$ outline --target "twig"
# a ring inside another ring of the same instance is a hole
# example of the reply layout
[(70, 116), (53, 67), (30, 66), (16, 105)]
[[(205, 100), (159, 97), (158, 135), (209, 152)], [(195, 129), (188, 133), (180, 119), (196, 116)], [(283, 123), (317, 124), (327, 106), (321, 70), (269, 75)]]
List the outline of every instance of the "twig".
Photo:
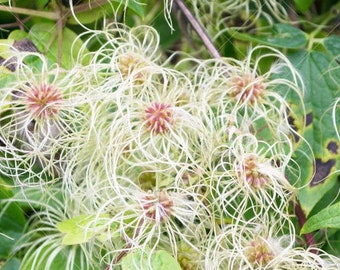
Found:
[(0, 11), (10, 12), (18, 14), (21, 14), (35, 16), (49, 19), (54, 20), (58, 20), (59, 18), (59, 14), (56, 12), (51, 12), (41, 11), (23, 8), (16, 7), (12, 7), (1, 5), (0, 6)]
[(207, 49), (210, 55), (215, 58), (221, 58), (221, 56), (211, 40), (205, 29), (203, 28), (199, 22), (193, 15), (189, 9), (182, 0), (174, 0), (178, 7), (191, 25), (195, 31), (202, 41), (204, 45)]
[[(17, 14), (21, 14), (39, 17), (57, 21), (60, 17), (59, 11), (57, 12), (52, 12), (42, 11), (11, 6), (0, 5), (0, 11), (12, 12), (13, 13)], [(87, 3), (82, 4), (74, 7), (73, 9), (75, 13), (79, 13), (87, 11), (103, 5), (109, 2), (107, 1), (109, 0), (98, 0), (96, 1), (90, 5)], [(71, 13), (68, 9), (68, 12), (64, 13), (63, 15), (68, 17)]]
[(19, 15), (15, 14), (14, 15), (15, 19), (18, 24), (18, 26), (20, 30), (24, 31), (24, 24), (22, 23), (20, 18)]
[(33, 17), (30, 16), (22, 19), (19, 20), (21, 21), (17, 21), (12, 23), (2, 24), (0, 24), (0, 28), (4, 28), (5, 29), (9, 28), (20, 27), (20, 25), (23, 25)]
[(59, 2), (58, 4), (59, 14), (60, 12), (59, 18), (56, 23), (57, 27), (57, 35), (58, 41), (57, 39), (58, 45), (58, 51), (57, 62), (60, 66), (61, 65), (62, 57), (62, 45), (63, 39), (62, 41), (63, 27), (63, 23), (64, 25), (63, 18), (64, 18), (63, 13), (63, 8), (61, 4)]

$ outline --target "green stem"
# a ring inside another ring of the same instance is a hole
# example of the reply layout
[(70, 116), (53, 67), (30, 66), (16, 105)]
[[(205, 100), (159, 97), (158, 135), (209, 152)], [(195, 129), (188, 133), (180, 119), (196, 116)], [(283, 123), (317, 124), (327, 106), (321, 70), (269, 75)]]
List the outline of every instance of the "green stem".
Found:
[(58, 20), (59, 18), (59, 13), (57, 12), (48, 12), (35, 10), (23, 8), (16, 7), (12, 7), (1, 5), (0, 6), (0, 11), (3, 11), (12, 13), (21, 14), (39, 17), (45, 18), (53, 20)]
[(317, 36), (327, 24), (329, 22), (333, 19), (334, 19), (336, 15), (331, 12), (328, 13), (330, 13), (321, 24), (319, 24), (317, 28), (309, 34), (309, 40), (307, 48), (308, 52), (309, 51), (312, 49), (313, 45), (314, 44), (316, 40), (320, 40), (315, 38), (315, 36)]
[[(11, 13), (20, 14), (38, 17), (45, 18), (52, 20), (56, 20), (56, 21), (60, 19), (60, 15), (59, 11), (53, 12), (42, 11), (11, 6), (0, 5), (0, 11), (10, 12)], [(87, 11), (103, 5), (107, 3), (109, 1), (107, 0), (98, 0), (95, 2), (90, 4), (86, 3), (76, 6), (73, 9), (75, 13), (79, 13)], [(71, 12), (69, 11), (63, 14), (65, 16), (69, 16)]]

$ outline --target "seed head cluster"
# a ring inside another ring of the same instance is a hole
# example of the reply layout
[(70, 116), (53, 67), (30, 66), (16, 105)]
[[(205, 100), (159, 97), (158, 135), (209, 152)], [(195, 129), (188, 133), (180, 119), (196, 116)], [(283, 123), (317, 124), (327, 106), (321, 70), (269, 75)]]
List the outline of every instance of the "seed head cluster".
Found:
[[(236, 62), (227, 58), (207, 60), (184, 59), (177, 65), (161, 61), (158, 32), (151, 27), (141, 26), (131, 29), (112, 24), (100, 31), (89, 31), (88, 38), (103, 41), (96, 52), (81, 50), (90, 61), (85, 64), (78, 63), (67, 71), (50, 66), (44, 55), (39, 56), (43, 68), (37, 71), (25, 65), (17, 71), (17, 80), (7, 82), (1, 94), (0, 135), (0, 173), (11, 177), (16, 185), (22, 187), (10, 201), (28, 199), (27, 207), (32, 206), (32, 214), (27, 231), (14, 250), (13, 257), (22, 256), (22, 269), (51, 269), (52, 265), (62, 264), (65, 269), (131, 269), (125, 267), (137, 264), (134, 269), (150, 269), (158, 253), (164, 251), (179, 269), (283, 269), (311, 269), (309, 265), (340, 265), (340, 259), (328, 254), (316, 258), (313, 253), (299, 245), (291, 217), (291, 204), (295, 199), (296, 190), (285, 177), (293, 152), (289, 134), (283, 134), (282, 130), (291, 131), (286, 118), (287, 105), (274, 89), (285, 84), (284, 80), (271, 80), (273, 69), (261, 74), (250, 58)], [(290, 82), (286, 85), (291, 91), (300, 92), (299, 85)], [(254, 56), (261, 48), (254, 47), (248, 54)], [(284, 59), (274, 51), (267, 56)], [(296, 71), (290, 67), (287, 71), (295, 75)]]

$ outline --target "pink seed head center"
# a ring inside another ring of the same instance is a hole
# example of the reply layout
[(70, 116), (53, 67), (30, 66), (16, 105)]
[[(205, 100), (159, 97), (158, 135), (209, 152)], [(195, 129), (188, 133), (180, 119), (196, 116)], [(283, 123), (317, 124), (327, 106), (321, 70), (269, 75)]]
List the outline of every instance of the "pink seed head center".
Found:
[(27, 106), (34, 116), (41, 118), (53, 118), (58, 114), (59, 110), (59, 106), (61, 102), (62, 98), (61, 93), (54, 86), (48, 85), (43, 84), (39, 86), (32, 86), (30, 90), (26, 95), (27, 102)]
[(163, 221), (167, 219), (171, 214), (173, 203), (166, 193), (162, 192), (157, 192), (153, 195), (150, 191), (144, 198), (142, 207), (144, 211), (146, 216), (151, 219), (158, 223)]
[(171, 125), (173, 121), (173, 117), (171, 109), (171, 107), (169, 104), (154, 102), (152, 105), (145, 110), (145, 117), (146, 125), (148, 129), (156, 134), (163, 133), (167, 132), (169, 130), (169, 126)]

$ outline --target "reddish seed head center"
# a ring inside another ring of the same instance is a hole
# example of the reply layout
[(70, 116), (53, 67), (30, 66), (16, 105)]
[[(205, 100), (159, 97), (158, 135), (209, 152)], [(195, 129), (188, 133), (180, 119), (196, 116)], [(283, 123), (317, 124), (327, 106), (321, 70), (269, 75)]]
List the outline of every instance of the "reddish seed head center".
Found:
[(152, 105), (145, 109), (145, 117), (146, 125), (148, 129), (156, 134), (168, 132), (169, 128), (173, 121), (173, 116), (172, 112), (171, 107), (169, 104), (154, 102)]
[(250, 103), (254, 103), (256, 99), (260, 99), (258, 98), (262, 95), (265, 89), (265, 86), (264, 86), (261, 78), (254, 78), (253, 75), (247, 74), (243, 75), (245, 76), (236, 76), (232, 79), (234, 88), (231, 94), (234, 97), (240, 97), (242, 101), (247, 101)]
[[(246, 180), (253, 188), (258, 189), (262, 188), (266, 185), (268, 181), (266, 177), (266, 176), (259, 172), (258, 164), (257, 163), (257, 158), (253, 155), (248, 156), (243, 163), (243, 167), (242, 170), (245, 175), (246, 179)], [(241, 177), (242, 177), (242, 173), (240, 172), (239, 172)]]
[(171, 214), (173, 203), (172, 201), (165, 192), (157, 192), (153, 194), (151, 192), (147, 192), (149, 193), (143, 198), (142, 207), (146, 216), (156, 222), (159, 223), (167, 219)]
[(60, 92), (54, 87), (50, 85), (45, 85), (43, 84), (39, 86), (32, 86), (29, 91), (26, 95), (27, 106), (34, 116), (41, 119), (52, 118), (58, 114), (59, 110), (59, 106), (62, 100), (62, 96)]

